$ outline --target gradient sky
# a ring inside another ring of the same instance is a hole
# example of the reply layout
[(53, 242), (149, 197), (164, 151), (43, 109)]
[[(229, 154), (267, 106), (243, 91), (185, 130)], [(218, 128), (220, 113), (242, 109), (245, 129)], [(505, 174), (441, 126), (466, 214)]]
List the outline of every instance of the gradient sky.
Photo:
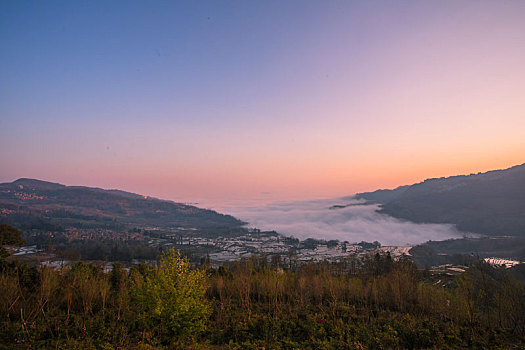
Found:
[(469, 173), (507, 167), (525, 162), (525, 1), (513, 1), (42, 1), (0, 1), (0, 182), (23, 177), (37, 178), (72, 185), (85, 185), (121, 189), (180, 201), (291, 200), (338, 196), (417, 182), (427, 178)]

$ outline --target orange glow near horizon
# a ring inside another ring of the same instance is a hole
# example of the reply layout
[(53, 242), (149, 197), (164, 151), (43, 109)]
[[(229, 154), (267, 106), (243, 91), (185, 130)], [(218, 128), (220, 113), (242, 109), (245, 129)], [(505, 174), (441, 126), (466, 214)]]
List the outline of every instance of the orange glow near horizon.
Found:
[[(5, 42), (0, 57), (0, 75), (4, 78), (0, 88), (0, 182), (29, 177), (68, 184), (116, 188), (176, 201), (221, 203), (231, 200), (262, 201), (336, 197), (419, 182), (429, 178), (483, 172), (525, 163), (525, 9), (520, 1), (486, 2), (468, 1), (356, 2), (331, 3), (319, 2), (299, 7), (288, 2), (262, 3), (243, 6), (209, 7), (193, 3), (181, 11), (177, 3), (124, 8), (108, 4), (105, 10), (94, 5), (87, 13), (73, 4), (66, 14), (61, 7), (42, 13), (38, 6), (3, 5), (1, 35)], [(118, 17), (127, 27), (109, 19)], [(67, 23), (68, 31), (60, 31)]]

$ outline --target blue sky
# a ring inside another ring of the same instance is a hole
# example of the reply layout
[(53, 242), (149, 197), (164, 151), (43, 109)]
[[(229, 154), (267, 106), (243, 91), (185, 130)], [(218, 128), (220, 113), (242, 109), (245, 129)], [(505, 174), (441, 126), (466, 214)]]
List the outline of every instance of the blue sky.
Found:
[(5, 1), (0, 4), (0, 160), (3, 165), (0, 181), (10, 181), (23, 176), (67, 183), (120, 188), (172, 199), (215, 198), (252, 198), (268, 192), (275, 199), (292, 199), (340, 195), (382, 187), (390, 187), (427, 178), (501, 168), (523, 162), (525, 122), (523, 92), (525, 88), (525, 5), (520, 1), (355, 1), (174, 2), (170, 1)]

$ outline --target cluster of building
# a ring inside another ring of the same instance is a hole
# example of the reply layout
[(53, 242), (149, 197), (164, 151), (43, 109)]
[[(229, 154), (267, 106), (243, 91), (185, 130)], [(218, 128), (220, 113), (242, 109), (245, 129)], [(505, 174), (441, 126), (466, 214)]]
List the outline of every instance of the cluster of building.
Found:
[(98, 228), (85, 229), (79, 228), (68, 228), (65, 232), (65, 237), (70, 240), (111, 240), (120, 241), (139, 240), (143, 239), (142, 233), (125, 231), (106, 229)]
[[(307, 262), (326, 261), (337, 262), (353, 256), (358, 256), (373, 253), (388, 254), (395, 260), (410, 255), (411, 246), (380, 246), (378, 242), (370, 243), (355, 243), (309, 239), (304, 241), (283, 236), (273, 231), (263, 232), (254, 229), (234, 234), (219, 235), (205, 234), (195, 229), (181, 227), (177, 228), (164, 229), (157, 227), (144, 227), (130, 230), (115, 230), (99, 228), (69, 228), (64, 232), (47, 232), (51, 238), (60, 235), (68, 240), (106, 240), (126, 242), (131, 241), (139, 241), (148, 246), (161, 248), (174, 247), (183, 251), (191, 251), (194, 255), (206, 257), (214, 264), (218, 264), (259, 255), (279, 255), (285, 261)], [(467, 267), (454, 265), (442, 265), (431, 268), (431, 274), (439, 276), (453, 276), (464, 272)], [(510, 268), (521, 263), (520, 261), (492, 257), (484, 259), (488, 264)], [(20, 248), (15, 255), (33, 254), (37, 252), (36, 246)]]
[(13, 210), (5, 208), (0, 208), (0, 214), (10, 215), (15, 213), (15, 210)]
[[(15, 198), (22, 200), (43, 200), (44, 198), (45, 197), (37, 195), (34, 193), (26, 192), (22, 192), (7, 190), (3, 191), (6, 193), (12, 194)], [(23, 185), (19, 185), (19, 189), (23, 189)]]
[(519, 261), (506, 259), (493, 257), (488, 257), (490, 258), (486, 258), (483, 260), (491, 265), (504, 267), (509, 268), (511, 268), (516, 265), (521, 264), (521, 262)]
[(210, 237), (203, 237), (196, 234), (184, 236), (176, 234), (166, 235), (166, 238), (171, 238), (171, 242), (165, 239), (150, 240), (148, 243), (152, 245), (170, 245), (175, 244), (185, 247), (201, 248), (209, 252), (208, 255), (211, 260), (218, 263), (245, 258), (255, 255), (272, 255), (293, 256), (298, 261), (304, 262), (313, 261), (337, 261), (349, 256), (372, 252), (389, 253), (394, 259), (410, 255), (409, 250), (413, 247), (368, 247), (358, 244), (351, 244), (347, 242), (330, 242), (313, 240), (307, 244), (298, 240), (290, 239), (273, 232), (252, 231), (242, 235)]

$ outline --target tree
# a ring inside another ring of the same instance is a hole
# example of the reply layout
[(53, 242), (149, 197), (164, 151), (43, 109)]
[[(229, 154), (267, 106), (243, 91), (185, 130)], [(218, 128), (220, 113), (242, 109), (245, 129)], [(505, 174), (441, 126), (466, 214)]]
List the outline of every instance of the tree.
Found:
[(133, 291), (133, 295), (140, 304), (144, 307), (142, 315), (145, 322), (159, 325), (158, 330), (163, 340), (170, 342), (175, 342), (192, 337), (205, 329), (206, 322), (210, 314), (210, 307), (205, 298), (207, 276), (203, 269), (191, 269), (188, 259), (172, 248), (164, 254), (152, 274), (145, 276), (143, 280), (138, 282)]
[(21, 232), (17, 229), (11, 226), (4, 224), (0, 224), (0, 260), (5, 258), (10, 255), (4, 247), (4, 245), (11, 245), (22, 246), (26, 243), (21, 237)]

